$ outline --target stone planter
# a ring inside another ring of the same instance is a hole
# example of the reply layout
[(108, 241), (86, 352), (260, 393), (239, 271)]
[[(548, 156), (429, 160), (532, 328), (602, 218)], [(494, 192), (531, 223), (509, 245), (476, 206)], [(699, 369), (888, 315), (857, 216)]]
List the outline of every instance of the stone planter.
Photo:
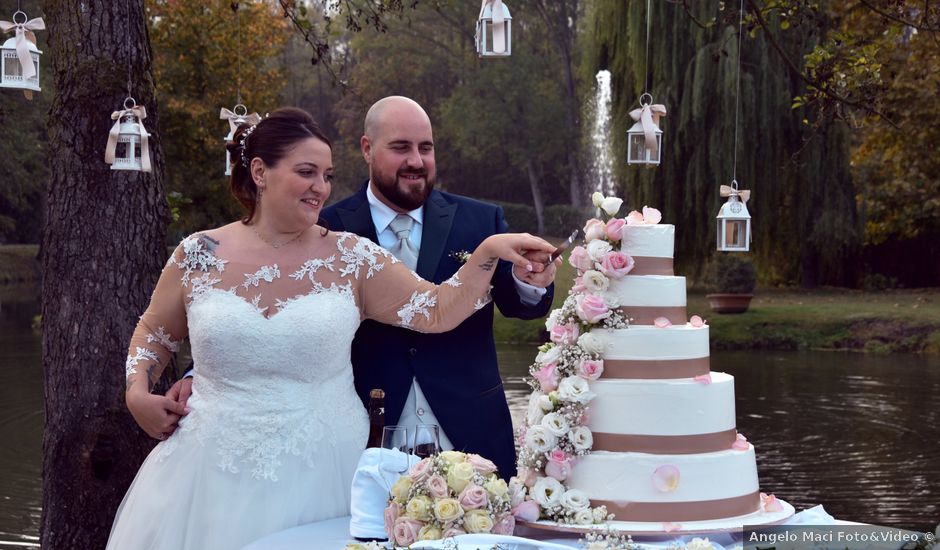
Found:
[(742, 313), (747, 311), (750, 302), (754, 294), (707, 294), (706, 296), (712, 310), (720, 314), (725, 314)]

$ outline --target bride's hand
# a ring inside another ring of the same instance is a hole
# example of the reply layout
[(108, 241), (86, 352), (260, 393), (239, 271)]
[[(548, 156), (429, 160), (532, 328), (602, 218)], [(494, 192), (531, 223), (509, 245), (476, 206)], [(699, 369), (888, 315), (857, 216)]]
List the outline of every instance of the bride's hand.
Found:
[(188, 412), (184, 406), (169, 397), (134, 391), (129, 391), (126, 395), (126, 405), (137, 423), (147, 434), (156, 439), (162, 440), (175, 430), (179, 418)]
[(490, 236), (478, 247), (477, 252), (482, 252), (482, 256), (478, 262), (480, 267), (485, 270), (492, 270), (495, 266), (494, 256), (510, 262), (524, 270), (535, 273), (541, 273), (546, 267), (541, 263), (527, 259), (524, 255), (530, 252), (545, 252), (550, 254), (556, 249), (553, 245), (541, 238), (527, 233), (505, 233)]

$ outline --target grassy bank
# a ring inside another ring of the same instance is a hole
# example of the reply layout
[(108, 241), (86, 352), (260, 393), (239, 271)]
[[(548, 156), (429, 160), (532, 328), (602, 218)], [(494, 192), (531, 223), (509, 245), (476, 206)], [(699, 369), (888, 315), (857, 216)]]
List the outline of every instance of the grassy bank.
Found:
[[(747, 313), (735, 315), (718, 315), (711, 311), (703, 292), (690, 292), (688, 299), (688, 313), (701, 315), (710, 325), (711, 344), (714, 349), (833, 350), (850, 350), (882, 353), (903, 352), (940, 354), (940, 289), (887, 291), (874, 293), (836, 289), (808, 291), (788, 289), (758, 289)], [(544, 320), (522, 321), (497, 316), (494, 332), (498, 342), (535, 343), (543, 342)], [(554, 307), (560, 306), (572, 283), (575, 271), (566, 264), (558, 275)]]
[(39, 280), (38, 245), (1, 245), (0, 250), (0, 285), (16, 283), (34, 282)]

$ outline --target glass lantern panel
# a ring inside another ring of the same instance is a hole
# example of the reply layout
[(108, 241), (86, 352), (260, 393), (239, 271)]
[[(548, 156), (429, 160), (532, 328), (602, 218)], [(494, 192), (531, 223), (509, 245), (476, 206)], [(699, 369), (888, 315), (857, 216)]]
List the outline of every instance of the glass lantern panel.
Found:
[(231, 156), (230, 152), (226, 150), (224, 176), (230, 176), (232, 172), (231, 160)]
[(630, 133), (628, 141), (628, 164), (659, 164), (660, 160), (661, 144), (661, 134), (656, 134), (657, 150), (655, 154), (646, 148), (646, 144), (645, 135), (641, 132), (637, 133)]
[(22, 68), (15, 51), (3, 51), (3, 79), (8, 80), (17, 81), (22, 80)]
[(733, 251), (736, 250), (744, 251), (748, 250), (747, 227), (747, 220), (725, 220), (725, 232), (724, 249)]
[(511, 43), (511, 23), (507, 20), (500, 24), (503, 28), (505, 39), (504, 51), (497, 52), (494, 46), (493, 30), (494, 25), (491, 19), (486, 19), (481, 21), (482, 27), (482, 31), (480, 35), (480, 54), (488, 56), (497, 56), (510, 55)]

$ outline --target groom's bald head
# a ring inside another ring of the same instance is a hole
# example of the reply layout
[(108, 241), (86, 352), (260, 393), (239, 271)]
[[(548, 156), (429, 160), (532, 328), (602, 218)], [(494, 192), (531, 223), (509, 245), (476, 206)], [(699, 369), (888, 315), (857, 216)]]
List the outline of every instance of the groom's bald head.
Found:
[(429, 130), (431, 126), (430, 119), (420, 104), (409, 98), (402, 96), (388, 96), (377, 101), (371, 106), (366, 115), (364, 123), (364, 135), (373, 140), (377, 139), (380, 133), (405, 121), (412, 121), (426, 124)]

